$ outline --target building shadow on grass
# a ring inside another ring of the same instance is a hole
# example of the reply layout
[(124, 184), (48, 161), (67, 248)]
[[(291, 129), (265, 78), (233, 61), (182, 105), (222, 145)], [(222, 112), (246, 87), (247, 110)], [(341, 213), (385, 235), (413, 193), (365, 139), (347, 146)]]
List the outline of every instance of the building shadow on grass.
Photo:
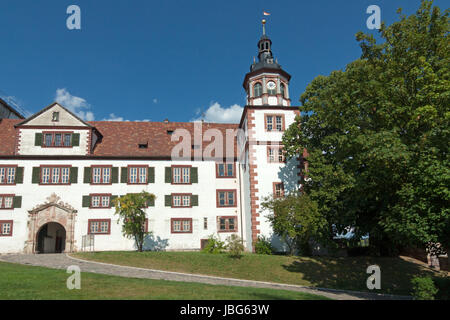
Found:
[[(298, 273), (301, 278), (309, 282), (315, 287), (347, 290), (398, 295), (405, 295), (409, 296), (411, 293), (411, 279), (416, 276), (433, 275), (433, 271), (427, 269), (420, 265), (397, 258), (385, 257), (310, 257), (298, 257), (291, 263), (282, 267), (289, 272)], [(381, 290), (369, 290), (367, 287), (367, 279), (371, 275), (366, 272), (369, 265), (379, 265), (381, 273)]]

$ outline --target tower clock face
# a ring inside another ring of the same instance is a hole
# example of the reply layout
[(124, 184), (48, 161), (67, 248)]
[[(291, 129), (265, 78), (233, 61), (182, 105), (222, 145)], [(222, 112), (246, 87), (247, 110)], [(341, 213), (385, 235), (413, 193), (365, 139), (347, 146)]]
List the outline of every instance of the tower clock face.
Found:
[(269, 90), (273, 90), (277, 87), (276, 86), (275, 82), (271, 81), (267, 83), (267, 87)]

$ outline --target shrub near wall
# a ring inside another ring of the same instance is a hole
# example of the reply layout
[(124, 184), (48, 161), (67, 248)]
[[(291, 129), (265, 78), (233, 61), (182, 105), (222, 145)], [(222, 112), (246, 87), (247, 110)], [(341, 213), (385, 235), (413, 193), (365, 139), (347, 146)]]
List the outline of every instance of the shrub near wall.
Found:
[(255, 252), (258, 254), (263, 254), (270, 255), (274, 252), (274, 248), (272, 246), (270, 242), (266, 237), (262, 236), (260, 236), (255, 244)]
[(210, 235), (208, 238), (207, 244), (205, 246), (203, 250), (202, 248), (202, 252), (216, 254), (222, 253), (224, 252), (226, 248), (225, 243), (218, 238), (213, 235)]

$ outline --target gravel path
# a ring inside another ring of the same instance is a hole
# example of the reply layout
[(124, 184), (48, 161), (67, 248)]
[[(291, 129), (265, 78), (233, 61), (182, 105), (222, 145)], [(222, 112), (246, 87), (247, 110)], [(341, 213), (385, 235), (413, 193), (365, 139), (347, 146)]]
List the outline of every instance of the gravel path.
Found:
[(269, 282), (235, 279), (193, 274), (155, 270), (115, 265), (78, 259), (65, 254), (40, 254), (38, 255), (12, 254), (0, 255), (0, 261), (52, 268), (57, 269), (67, 269), (68, 266), (75, 265), (79, 266), (82, 272), (87, 272), (134, 278), (156, 279), (163, 280), (202, 283), (206, 284), (249, 287), (277, 289), (295, 291), (319, 295), (338, 300), (385, 300), (412, 299), (409, 297), (378, 294), (320, 288), (315, 288), (297, 285), (281, 284)]

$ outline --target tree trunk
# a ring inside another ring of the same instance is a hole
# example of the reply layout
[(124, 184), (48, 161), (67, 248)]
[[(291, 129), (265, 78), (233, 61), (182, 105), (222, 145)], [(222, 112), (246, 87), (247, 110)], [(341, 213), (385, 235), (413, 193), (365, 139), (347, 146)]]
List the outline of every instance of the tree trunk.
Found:
[(289, 249), (289, 255), (294, 255), (294, 246), (292, 241), (291, 243), (288, 236), (284, 236), (284, 240), (287, 245)]
[(136, 236), (135, 239), (136, 246), (138, 250), (138, 252), (143, 252), (143, 241), (138, 237), (140, 236)]
[(299, 242), (300, 254), (303, 256), (310, 256), (312, 255), (311, 250), (311, 248), (308, 240), (300, 240)]

